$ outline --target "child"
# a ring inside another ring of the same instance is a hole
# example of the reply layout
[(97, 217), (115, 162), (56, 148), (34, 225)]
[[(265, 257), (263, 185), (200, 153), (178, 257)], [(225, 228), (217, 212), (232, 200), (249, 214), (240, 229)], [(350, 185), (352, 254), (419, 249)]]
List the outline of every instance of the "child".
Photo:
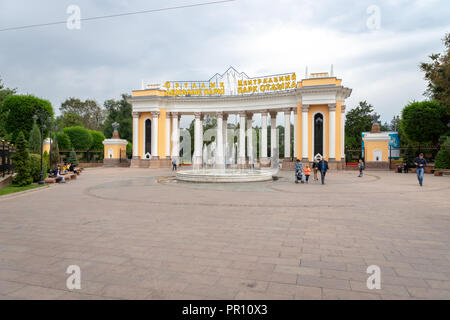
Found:
[(362, 159), (360, 159), (358, 164), (359, 170), (360, 173), (358, 177), (362, 177), (363, 176), (364, 164)]
[(306, 165), (305, 169), (304, 170), (306, 183), (308, 184), (308, 181), (311, 174), (311, 167), (310, 169), (309, 165)]

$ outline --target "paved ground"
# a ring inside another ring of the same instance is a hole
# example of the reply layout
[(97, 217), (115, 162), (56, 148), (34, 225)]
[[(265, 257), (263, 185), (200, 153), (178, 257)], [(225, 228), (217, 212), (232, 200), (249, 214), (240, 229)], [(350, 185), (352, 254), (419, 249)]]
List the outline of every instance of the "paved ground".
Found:
[[(363, 178), (357, 178), (355, 172), (330, 172), (326, 186), (315, 183), (307, 185), (294, 185), (292, 173), (281, 173), (278, 182), (230, 185), (203, 185), (180, 183), (157, 178), (171, 176), (168, 170), (99, 168), (85, 170), (78, 180), (28, 193), (0, 198), (0, 299), (118, 299), (402, 299), (427, 298), (450, 299), (450, 177), (437, 177), (426, 175), (424, 187), (419, 188), (414, 174), (399, 174), (383, 172), (367, 172)], [(66, 287), (66, 267), (78, 264), (81, 268), (81, 290), (71, 292)], [(368, 265), (378, 265), (381, 269), (381, 290), (369, 290), (366, 286)]]

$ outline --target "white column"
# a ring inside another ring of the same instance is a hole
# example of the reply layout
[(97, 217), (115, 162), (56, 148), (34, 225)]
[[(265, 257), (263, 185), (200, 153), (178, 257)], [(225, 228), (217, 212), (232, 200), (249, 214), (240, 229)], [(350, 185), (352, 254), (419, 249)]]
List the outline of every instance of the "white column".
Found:
[(342, 105), (341, 110), (341, 156), (343, 160), (344, 162), (345, 160), (345, 121), (345, 112), (346, 106), (344, 105)]
[(268, 145), (267, 136), (267, 111), (263, 111), (261, 114), (262, 118), (261, 123), (262, 123), (261, 142), (261, 156), (260, 156), (262, 159), (267, 158), (267, 143)]
[(178, 113), (171, 113), (172, 123), (172, 151), (171, 156), (177, 158), (179, 155), (179, 147), (178, 149), (179, 143), (179, 130), (178, 117)]
[(290, 140), (291, 142), (290, 135), (290, 122), (291, 110), (289, 109), (285, 109), (284, 112), (284, 123), (285, 127), (284, 146), (284, 158), (290, 158)]
[(159, 155), (158, 154), (158, 128), (159, 116), (159, 112), (152, 112), (152, 136), (151, 153), (152, 159), (158, 159)]
[(218, 112), (217, 115), (217, 132), (216, 136), (217, 136), (216, 142), (217, 154), (216, 159), (216, 163), (219, 167), (223, 167), (224, 163), (224, 154), (223, 149), (224, 145), (223, 140), (223, 112)]
[(140, 113), (136, 112), (134, 112), (132, 113), (133, 119), (133, 159), (139, 159), (139, 121)]
[(223, 147), (224, 153), (223, 151), (224, 157), (224, 164), (226, 167), (228, 160), (228, 140), (227, 136), (228, 130), (227, 128), (228, 114), (223, 114)]
[(293, 112), (294, 122), (294, 156), (293, 155), (294, 161), (297, 157), (297, 108), (295, 107)]
[(246, 116), (245, 112), (240, 112), (239, 115), (240, 126), (239, 135), (239, 155), (238, 164), (243, 165), (244, 165), (246, 161), (245, 154), (246, 156), (245, 139)]
[(336, 160), (335, 157), (335, 139), (336, 133), (335, 135), (336, 129), (336, 114), (335, 116), (336, 110), (336, 104), (329, 104), (329, 113), (330, 117), (329, 128), (329, 160)]
[(247, 154), (249, 161), (249, 165), (253, 165), (254, 164), (253, 147), (253, 141), (252, 118), (253, 115), (250, 113), (248, 114), (247, 123)]
[(165, 146), (166, 144), (165, 152), (166, 158), (170, 158), (171, 154), (171, 147), (170, 149), (171, 143), (171, 134), (170, 136), (171, 130), (171, 124), (170, 113), (166, 113), (166, 127)]
[[(308, 135), (308, 119), (309, 105), (304, 104), (306, 105), (302, 105), (302, 156), (303, 160), (308, 160), (308, 146), (309, 142)], [(313, 158), (316, 155), (312, 155)]]
[(271, 158), (274, 158), (275, 154), (275, 150), (277, 149), (278, 157), (279, 157), (278, 147), (277, 143), (276, 126), (276, 120), (277, 112), (270, 112), (271, 122)]
[(194, 139), (194, 155), (193, 164), (199, 166), (203, 165), (202, 164), (202, 126), (201, 113), (195, 113), (195, 118)]

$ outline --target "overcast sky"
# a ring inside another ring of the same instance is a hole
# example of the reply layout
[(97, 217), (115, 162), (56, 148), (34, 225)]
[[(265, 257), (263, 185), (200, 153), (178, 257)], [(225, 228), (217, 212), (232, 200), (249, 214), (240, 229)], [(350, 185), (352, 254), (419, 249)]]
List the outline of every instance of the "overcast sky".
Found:
[[(418, 1), (394, 0), (353, 1), (343, 0), (237, 0), (229, 3), (93, 21), (83, 21), (80, 30), (68, 30), (65, 24), (13, 31), (0, 32), (0, 76), (8, 87), (17, 87), (20, 93), (30, 93), (50, 100), (56, 110), (67, 97), (92, 98), (102, 104), (105, 99), (115, 98), (134, 89), (140, 89), (142, 78), (158, 83), (167, 80), (207, 80), (217, 72), (222, 74), (230, 65), (252, 77), (294, 71), (303, 79), (306, 65), (311, 73), (328, 71), (333, 63), (335, 75), (343, 79), (343, 85), (353, 89), (352, 96), (346, 102), (349, 109), (355, 107), (359, 101), (366, 100), (373, 105), (384, 121), (390, 121), (410, 99), (423, 99), (426, 84), (418, 66), (421, 61), (427, 61), (429, 54), (443, 51), (442, 37), (450, 30), (450, 0), (422, 0)], [(80, 7), (82, 18), (205, 2), (212, 0), (101, 0), (51, 0), (0, 0), (0, 29), (17, 26), (66, 20), (69, 16), (66, 12), (68, 5), (75, 4)], [(368, 22), (376, 21), (373, 10), (367, 10), (372, 5), (379, 7), (380, 21), (378, 29)]]

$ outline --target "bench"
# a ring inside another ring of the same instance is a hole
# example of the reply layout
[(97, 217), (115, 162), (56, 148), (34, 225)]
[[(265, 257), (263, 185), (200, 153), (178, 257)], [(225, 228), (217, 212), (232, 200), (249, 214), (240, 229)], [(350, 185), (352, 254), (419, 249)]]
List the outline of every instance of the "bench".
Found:
[(48, 184), (57, 183), (61, 182), (62, 180), (62, 178), (60, 177), (47, 177), (44, 181), (44, 183)]
[(443, 174), (448, 174), (450, 173), (450, 169), (434, 169), (434, 176), (443, 176)]

